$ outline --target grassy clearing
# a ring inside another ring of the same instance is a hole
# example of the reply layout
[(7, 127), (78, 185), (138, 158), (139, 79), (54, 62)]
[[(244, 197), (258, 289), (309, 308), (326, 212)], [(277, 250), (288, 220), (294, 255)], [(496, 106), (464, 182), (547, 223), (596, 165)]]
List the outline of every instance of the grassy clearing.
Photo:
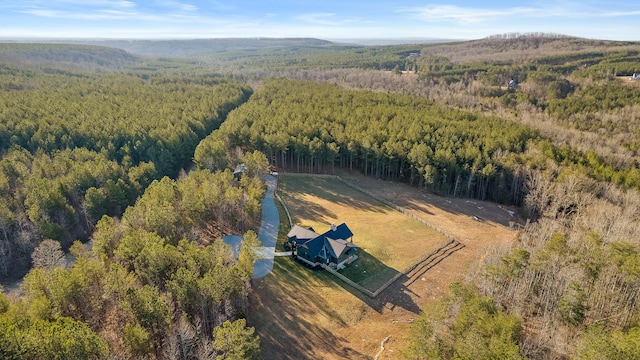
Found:
[(445, 241), (444, 237), (423, 224), (346, 185), (335, 178), (326, 178), (303, 176), (285, 175), (280, 177), (279, 191), (291, 214), (294, 222), (302, 226), (310, 226), (320, 233), (326, 231), (332, 223), (338, 224), (344, 222), (351, 228), (354, 234), (353, 242), (362, 248), (359, 254), (360, 258), (355, 263), (343, 270), (343, 274), (364, 287), (374, 290), (396, 274), (403, 271), (421, 257)]
[(286, 257), (277, 257), (274, 262), (274, 269), (269, 275), (254, 283), (256, 296), (252, 296), (249, 325), (255, 326), (261, 339), (264, 359), (366, 359), (370, 357), (353, 349), (353, 345), (344, 336), (343, 329), (356, 325), (376, 314), (374, 310), (360, 299), (340, 286), (333, 276), (324, 271), (316, 271), (306, 268)]

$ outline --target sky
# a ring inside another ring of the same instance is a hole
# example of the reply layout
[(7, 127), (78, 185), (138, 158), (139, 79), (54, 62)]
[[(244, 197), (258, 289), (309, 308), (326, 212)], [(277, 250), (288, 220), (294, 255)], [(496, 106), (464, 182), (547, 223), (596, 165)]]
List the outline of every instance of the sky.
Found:
[(616, 0), (594, 1), (590, 0), (550, 1), (545, 0), (491, 1), (452, 0), (448, 2), (407, 0), (394, 1), (364, 0), (249, 1), (239, 0), (0, 0), (0, 39), (31, 38), (148, 39), (178, 39), (242, 37), (310, 37), (331, 40), (354, 39), (476, 39), (498, 34), (543, 32), (575, 36), (593, 39), (620, 40), (640, 40), (640, 1)]

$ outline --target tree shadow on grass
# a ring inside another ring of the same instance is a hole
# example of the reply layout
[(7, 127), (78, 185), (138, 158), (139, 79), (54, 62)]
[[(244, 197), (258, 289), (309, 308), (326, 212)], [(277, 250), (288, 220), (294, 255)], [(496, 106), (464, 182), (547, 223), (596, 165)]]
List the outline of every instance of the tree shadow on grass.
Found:
[[(354, 359), (367, 359), (371, 357), (350, 347), (346, 340), (337, 336), (318, 324), (326, 323), (325, 317), (339, 326), (347, 327), (347, 325), (331, 307), (325, 298), (318, 293), (324, 287), (336, 287), (335, 283), (322, 272), (305, 268), (287, 257), (275, 259), (274, 272), (262, 280), (254, 282), (255, 289), (250, 298), (249, 325), (254, 326), (261, 339), (261, 345), (265, 359), (296, 359), (321, 358), (328, 353), (337, 358)], [(309, 317), (315, 318), (312, 322)]]
[(333, 212), (322, 206), (314, 202), (304, 200), (300, 197), (293, 197), (286, 195), (282, 198), (292, 214), (292, 215), (292, 219), (295, 225), (296, 221), (296, 217), (294, 214), (302, 216), (304, 218), (318, 219), (329, 218), (337, 218), (337, 215)]
[(429, 215), (435, 215), (429, 210), (430, 206), (454, 215), (461, 215), (471, 217), (487, 225), (495, 226), (493, 222), (509, 228), (515, 223), (523, 223), (516, 210), (511, 207), (501, 205), (495, 202), (462, 197), (449, 197), (436, 194), (423, 189), (413, 187), (405, 183), (383, 180), (379, 180), (364, 176), (348, 176), (343, 178), (348, 182), (356, 185), (368, 191), (376, 191), (380, 197), (400, 207), (418, 214), (423, 213)]
[(302, 194), (309, 194), (333, 203), (351, 207), (359, 210), (366, 211), (383, 213), (386, 211), (383, 207), (384, 205), (377, 200), (363, 193), (348, 186), (334, 178), (328, 178), (304, 176), (297, 176), (293, 175), (282, 178), (281, 189), (281, 194), (288, 198), (287, 205), (293, 207), (299, 208), (313, 217), (335, 217), (335, 214), (333, 214), (323, 207), (305, 201), (299, 197), (294, 198), (288, 195), (293, 193)]

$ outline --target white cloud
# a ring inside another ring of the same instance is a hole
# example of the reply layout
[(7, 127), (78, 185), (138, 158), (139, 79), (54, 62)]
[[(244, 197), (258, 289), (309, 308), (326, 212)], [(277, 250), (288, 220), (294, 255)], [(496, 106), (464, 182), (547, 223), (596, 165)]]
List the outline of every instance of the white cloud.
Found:
[(116, 20), (155, 21), (157, 22), (174, 21), (192, 21), (198, 18), (197, 12), (198, 8), (194, 5), (182, 2), (170, 0), (157, 3), (167, 8), (162, 11), (158, 11), (157, 8), (152, 11), (138, 8), (134, 2), (122, 0), (115, 1), (109, 0), (57, 0), (52, 2), (32, 1), (23, 3), (21, 8), (16, 8), (12, 11), (19, 13), (27, 14), (39, 17), (75, 20), (105, 21)]
[(617, 17), (636, 16), (640, 15), (640, 10), (620, 11), (605, 11), (593, 9), (577, 3), (558, 3), (547, 6), (529, 7), (493, 8), (481, 8), (463, 7), (452, 5), (432, 5), (421, 7), (407, 8), (399, 9), (398, 12), (411, 14), (418, 19), (429, 22), (453, 22), (459, 24), (469, 24), (492, 21), (509, 20), (509, 21), (527, 18), (561, 17), (579, 19), (613, 17)]
[(119, 1), (114, 4), (121, 7), (135, 7), (136, 5), (136, 4), (130, 1)]
[(305, 14), (297, 16), (296, 18), (305, 22), (321, 25), (329, 25), (333, 26), (335, 25), (339, 25), (339, 22), (334, 20), (336, 14), (332, 13), (314, 13), (310, 14)]
[(156, 16), (157, 15), (144, 14), (133, 11), (125, 11), (114, 9), (104, 9), (88, 12), (63, 11), (59, 10), (41, 9), (30, 9), (19, 12), (42, 17), (62, 19), (83, 20), (127, 20), (131, 19), (142, 20), (162, 20), (162, 17)]
[(198, 7), (192, 4), (185, 3), (177, 1), (161, 1), (159, 4), (162, 6), (175, 9), (182, 11), (190, 11), (188, 12), (197, 11)]
[(633, 10), (631, 11), (620, 11), (604, 12), (599, 15), (602, 17), (615, 17), (636, 16), (640, 16), (640, 10)]
[(517, 16), (541, 16), (544, 10), (528, 7), (518, 7), (501, 9), (466, 8), (450, 5), (435, 5), (424, 7), (401, 10), (401, 12), (406, 12), (413, 13), (416, 18), (426, 21), (433, 21), (454, 22), (462, 24), (466, 24), (475, 23), (493, 20), (501, 18), (507, 18)]

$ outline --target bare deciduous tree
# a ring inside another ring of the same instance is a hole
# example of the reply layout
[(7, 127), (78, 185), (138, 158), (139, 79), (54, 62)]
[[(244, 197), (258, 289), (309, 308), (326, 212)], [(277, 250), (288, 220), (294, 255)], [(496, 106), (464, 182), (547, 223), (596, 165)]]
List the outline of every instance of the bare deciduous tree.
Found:
[(35, 248), (32, 254), (32, 259), (34, 267), (40, 268), (51, 269), (51, 268), (64, 266), (65, 262), (65, 256), (63, 251), (62, 251), (60, 242), (49, 239), (45, 239)]

